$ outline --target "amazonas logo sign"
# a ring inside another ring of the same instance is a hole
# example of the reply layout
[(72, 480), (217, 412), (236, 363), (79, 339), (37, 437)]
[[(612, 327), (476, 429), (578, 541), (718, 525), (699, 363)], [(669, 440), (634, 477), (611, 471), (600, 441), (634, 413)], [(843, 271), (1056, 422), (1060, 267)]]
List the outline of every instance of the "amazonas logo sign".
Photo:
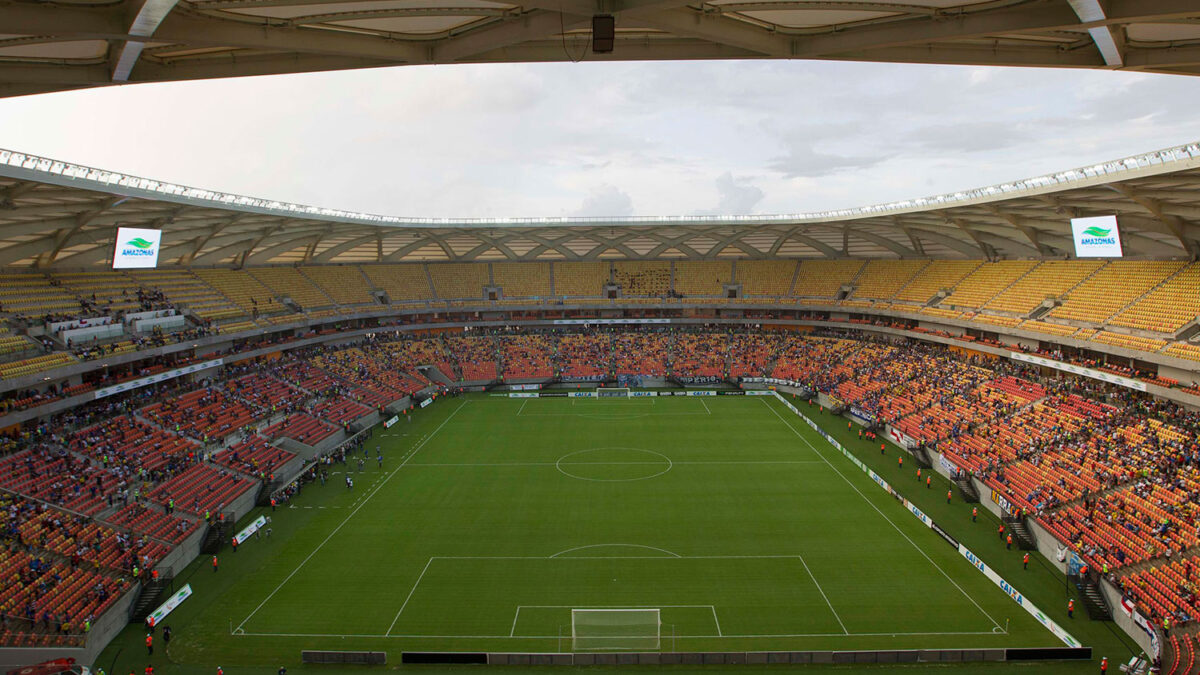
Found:
[(113, 258), (113, 267), (117, 269), (126, 268), (152, 268), (156, 267), (161, 244), (162, 231), (136, 228), (118, 228)]
[(1083, 230), (1085, 237), (1081, 238), (1081, 243), (1088, 245), (1110, 245), (1116, 243), (1116, 238), (1110, 235), (1114, 231), (1110, 228), (1104, 228), (1096, 226), (1091, 226)]
[(1072, 219), (1071, 223), (1077, 257), (1119, 257), (1123, 255), (1117, 220), (1115, 216), (1101, 216), (1097, 217), (1078, 218)]
[(133, 247), (124, 249), (122, 254), (128, 256), (141, 256), (154, 255), (154, 242), (138, 237), (136, 237), (125, 243), (127, 247)]

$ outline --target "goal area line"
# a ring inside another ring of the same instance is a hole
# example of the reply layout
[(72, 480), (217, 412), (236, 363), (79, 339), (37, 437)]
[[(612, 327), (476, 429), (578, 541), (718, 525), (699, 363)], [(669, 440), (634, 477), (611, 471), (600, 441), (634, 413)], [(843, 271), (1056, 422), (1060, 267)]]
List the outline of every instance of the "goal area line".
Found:
[[(883, 637), (985, 636), (1008, 635), (1008, 629), (987, 631), (943, 631), (921, 632), (851, 632), (755, 634), (689, 635), (674, 635), (678, 639), (719, 639), (826, 638)], [(563, 635), (538, 635), (526, 636), (522, 635), (410, 634), (363, 634), (250, 632), (236, 629), (229, 634), (235, 637), (321, 638), (404, 639), (453, 639), (538, 640), (561, 639)], [(921, 649), (940, 649), (936, 647), (921, 647)]]

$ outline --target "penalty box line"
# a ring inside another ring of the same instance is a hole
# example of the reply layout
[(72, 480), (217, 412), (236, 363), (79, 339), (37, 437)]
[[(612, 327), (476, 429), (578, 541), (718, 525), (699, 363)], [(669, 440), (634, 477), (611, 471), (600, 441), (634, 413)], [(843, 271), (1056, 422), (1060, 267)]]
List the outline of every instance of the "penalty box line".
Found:
[(293, 576), (333, 538), (371, 499), (386, 484), (431, 440), (437, 435), (440, 431), (471, 399), (466, 399), (456, 408), (428, 435), (410, 450), (408, 454), (401, 463), (394, 468), (362, 501), (357, 507), (352, 510), (340, 524), (305, 557), (289, 575), (238, 625), (236, 630), (241, 631), (247, 622), (283, 588)]
[(576, 605), (517, 605), (509, 637), (526, 637), (515, 635), (515, 630), (519, 617), (521, 609), (633, 609), (695, 609), (710, 608), (718, 634), (714, 637), (724, 637), (714, 605), (619, 605), (605, 606), (593, 605), (586, 607), (580, 607)]
[(968, 593), (910, 537), (851, 481), (819, 451), (807, 437), (799, 431), (772, 406), (765, 398), (763, 401), (767, 408), (786, 426), (797, 436), (801, 439), (836, 473), (873, 509), (887, 522), (906, 540), (939, 572), (991, 622), (996, 629), (1002, 629), (1000, 625), (978, 602), (975, 598)]
[[(509, 635), (463, 636), (391, 635), (392, 631), (432, 564), (436, 560), (669, 560), (692, 559), (712, 560), (777, 559), (798, 559), (842, 629), (841, 633), (724, 635), (714, 605), (654, 605), (640, 606), (622, 605), (628, 608), (700, 608), (711, 607), (718, 633), (716, 637), (733, 638), (811, 637), (826, 636), (862, 636), (977, 635), (1008, 634), (1008, 630), (997, 625), (990, 631), (940, 632), (900, 632), (860, 633), (850, 632), (801, 554), (742, 555), (700, 555), (684, 556), (676, 554), (653, 556), (561, 556), (557, 553), (549, 556), (432, 556), (426, 562), (386, 632), (381, 635), (361, 635), (356, 637), (428, 637), (499, 638), (506, 637), (518, 639), (551, 638), (560, 636), (515, 636), (515, 628), (521, 608), (572, 608), (578, 605), (518, 605), (514, 617)], [(687, 638), (714, 637), (684, 635), (676, 637)]]

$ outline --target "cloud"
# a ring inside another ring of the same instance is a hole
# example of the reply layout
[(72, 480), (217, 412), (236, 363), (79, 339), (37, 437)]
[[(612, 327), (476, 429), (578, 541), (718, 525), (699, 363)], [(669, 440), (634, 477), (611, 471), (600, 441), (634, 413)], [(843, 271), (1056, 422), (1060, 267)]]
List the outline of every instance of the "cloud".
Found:
[(790, 145), (787, 154), (773, 158), (767, 165), (770, 169), (780, 173), (786, 178), (813, 178), (825, 176), (848, 169), (862, 170), (872, 167), (888, 159), (883, 155), (869, 155), (859, 156), (830, 154), (816, 151), (811, 143), (795, 142)]
[(971, 153), (1010, 148), (1018, 144), (1030, 141), (1034, 137), (1030, 129), (1021, 124), (1001, 121), (964, 121), (924, 126), (904, 135), (903, 140), (915, 147), (917, 151), (950, 153), (965, 152)]
[(727, 171), (716, 179), (715, 183), (718, 195), (718, 202), (715, 208), (699, 212), (699, 215), (743, 215), (753, 213), (755, 206), (764, 199), (765, 195), (763, 190), (744, 179), (735, 179), (732, 173)]
[[(790, 213), (849, 207), (978, 187), (1195, 141), (1200, 79), (1143, 73), (806, 61), (714, 61), (440, 65), (138, 85), (0, 99), (0, 147), (201, 187), (266, 198), (383, 214), (438, 217), (589, 215), (662, 215), (697, 213)], [(77, 110), (89, 110), (90, 125), (76, 124)], [(181, 114), (189, 120), (188, 133), (179, 133)]]
[(614, 186), (606, 184), (594, 189), (590, 195), (585, 199), (580, 207), (569, 215), (580, 217), (618, 217), (631, 216), (634, 212), (632, 199), (629, 194), (620, 190)]

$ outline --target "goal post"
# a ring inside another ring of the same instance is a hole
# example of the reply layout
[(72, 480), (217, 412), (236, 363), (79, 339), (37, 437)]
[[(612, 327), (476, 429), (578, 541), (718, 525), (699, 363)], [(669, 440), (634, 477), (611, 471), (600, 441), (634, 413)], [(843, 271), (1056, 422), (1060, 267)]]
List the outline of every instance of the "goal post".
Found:
[(598, 388), (596, 391), (597, 398), (615, 397), (628, 398), (630, 395), (630, 388)]
[(573, 651), (606, 650), (660, 650), (661, 627), (660, 610), (656, 608), (630, 608), (586, 609), (572, 609), (571, 635)]

